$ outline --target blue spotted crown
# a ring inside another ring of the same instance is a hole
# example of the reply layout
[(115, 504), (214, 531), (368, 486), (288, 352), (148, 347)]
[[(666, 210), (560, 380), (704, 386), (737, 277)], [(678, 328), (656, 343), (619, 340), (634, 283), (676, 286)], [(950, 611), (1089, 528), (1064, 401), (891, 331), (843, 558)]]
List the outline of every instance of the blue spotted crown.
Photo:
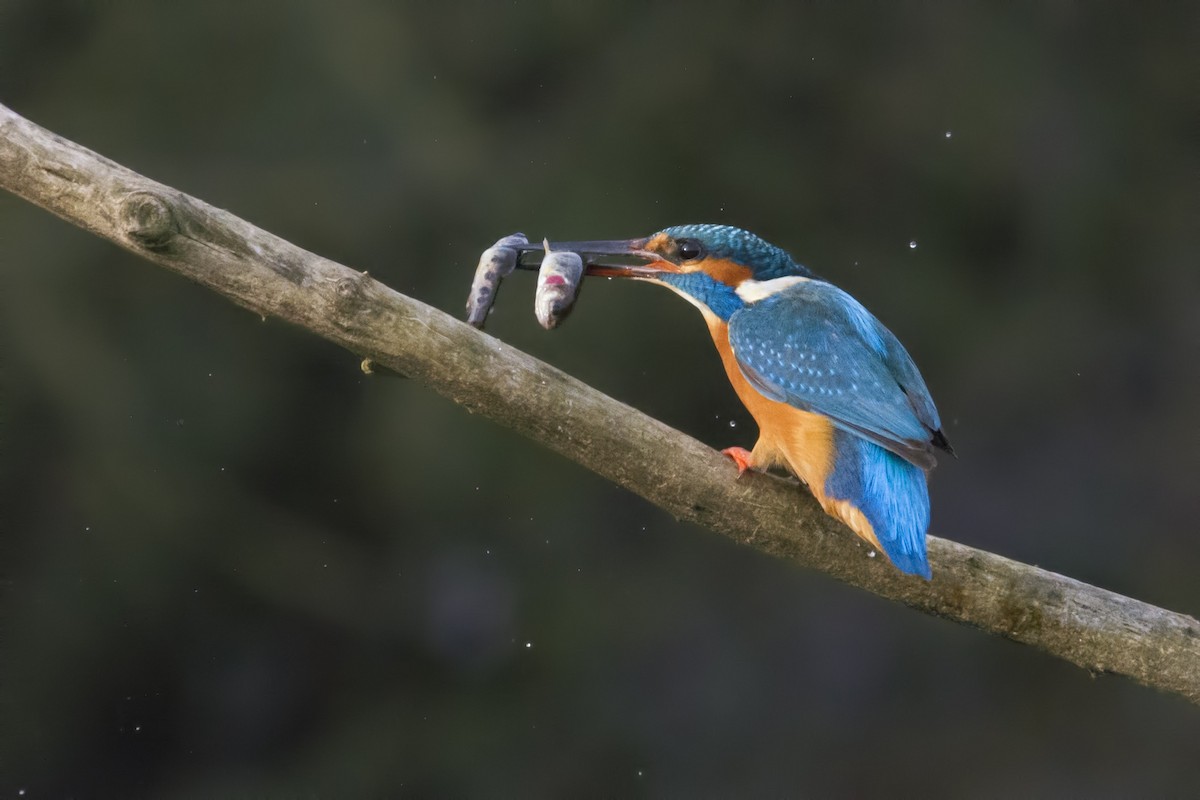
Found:
[(753, 233), (733, 226), (714, 224), (686, 224), (667, 228), (662, 232), (673, 238), (693, 238), (702, 242), (710, 255), (730, 260), (753, 269), (755, 280), (767, 280), (790, 275), (811, 276), (811, 271), (795, 262), (786, 251), (767, 242)]

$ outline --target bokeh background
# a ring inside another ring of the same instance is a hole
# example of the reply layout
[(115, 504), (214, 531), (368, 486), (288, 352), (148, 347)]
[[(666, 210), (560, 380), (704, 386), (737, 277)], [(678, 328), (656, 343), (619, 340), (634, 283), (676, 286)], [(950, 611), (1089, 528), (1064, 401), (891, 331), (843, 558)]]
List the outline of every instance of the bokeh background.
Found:
[[(2, 797), (439, 796), (1180, 796), (1200, 786), (1200, 713), (1186, 702), (894, 605), (678, 522), (634, 496), (405, 379), (362, 376), (356, 357), (302, 331), (258, 317), (10, 196), (0, 195), (4, 740)], [(65, 137), (459, 316), (479, 250), (509, 231), (568, 238), (635, 237), (678, 222), (732, 222), (756, 231), (857, 296), (899, 335), (923, 369), (959, 455), (933, 477), (934, 532), (1183, 612), (1200, 613), (1200, 445), (1195, 8), (1192, 4), (573, 3), (180, 3), (5, 0), (0, 5), (0, 101)], [(656, 288), (599, 281), (556, 333), (536, 326), (527, 274), (506, 284), (488, 332), (717, 447), (753, 444), (754, 426), (733, 395), (695, 309)]]

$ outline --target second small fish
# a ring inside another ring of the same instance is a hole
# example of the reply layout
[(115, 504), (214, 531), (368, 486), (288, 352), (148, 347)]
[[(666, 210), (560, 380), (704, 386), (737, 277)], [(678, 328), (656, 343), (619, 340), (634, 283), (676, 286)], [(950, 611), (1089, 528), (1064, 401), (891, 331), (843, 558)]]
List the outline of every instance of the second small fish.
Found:
[(545, 255), (540, 268), (535, 297), (535, 313), (540, 324), (548, 330), (557, 326), (572, 308), (578, 293), (584, 270), (582, 259), (577, 253), (566, 251), (551, 251), (548, 240), (544, 240)]

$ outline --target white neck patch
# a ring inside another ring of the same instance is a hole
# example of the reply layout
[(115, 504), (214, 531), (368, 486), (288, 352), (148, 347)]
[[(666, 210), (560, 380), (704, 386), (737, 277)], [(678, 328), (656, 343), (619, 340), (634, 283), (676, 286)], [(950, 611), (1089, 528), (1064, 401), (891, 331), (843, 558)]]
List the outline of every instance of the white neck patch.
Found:
[(749, 279), (743, 280), (736, 289), (737, 295), (746, 303), (754, 303), (776, 294), (803, 282), (808, 282), (810, 278), (795, 276), (787, 276), (763, 281)]

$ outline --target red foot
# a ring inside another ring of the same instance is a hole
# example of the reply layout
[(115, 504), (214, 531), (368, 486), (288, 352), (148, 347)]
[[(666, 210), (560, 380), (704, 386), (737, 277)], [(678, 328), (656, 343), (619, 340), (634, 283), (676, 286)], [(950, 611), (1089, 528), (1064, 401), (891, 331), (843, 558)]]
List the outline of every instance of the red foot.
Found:
[(739, 479), (746, 471), (753, 469), (752, 456), (751, 452), (741, 447), (732, 447), (721, 450), (721, 452), (732, 459), (735, 463), (738, 469), (738, 475)]

